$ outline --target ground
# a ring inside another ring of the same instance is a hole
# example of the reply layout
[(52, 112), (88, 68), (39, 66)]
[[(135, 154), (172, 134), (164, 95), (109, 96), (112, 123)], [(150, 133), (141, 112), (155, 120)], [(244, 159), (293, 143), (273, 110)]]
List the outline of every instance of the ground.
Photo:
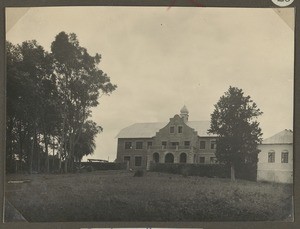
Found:
[(55, 175), (7, 175), (7, 181), (16, 180), (30, 180), (30, 182), (19, 184), (6, 183), (6, 197), (15, 208), (30, 222), (53, 222), (76, 221), (262, 221), (269, 220), (292, 221), (292, 185), (253, 182), (239, 180), (235, 182), (226, 179), (185, 176), (162, 173), (148, 172), (142, 177), (134, 177), (132, 172), (126, 171), (96, 171), (94, 172), (86, 173)]

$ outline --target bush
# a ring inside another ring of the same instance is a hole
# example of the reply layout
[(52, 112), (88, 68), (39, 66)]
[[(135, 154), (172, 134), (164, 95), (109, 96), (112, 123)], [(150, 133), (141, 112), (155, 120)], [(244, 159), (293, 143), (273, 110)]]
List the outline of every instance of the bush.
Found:
[(94, 170), (93, 166), (89, 166), (86, 168), (88, 172), (93, 172)]
[(134, 177), (143, 177), (144, 175), (144, 171), (142, 170), (138, 170), (134, 173)]
[(224, 165), (220, 164), (184, 164), (178, 163), (174, 164), (160, 163), (152, 163), (150, 167), (150, 171), (159, 172), (171, 173), (176, 174), (180, 174), (186, 177), (187, 176), (193, 176), (212, 177), (229, 178), (230, 176), (230, 170), (229, 166)]
[(189, 176), (191, 172), (189, 167), (183, 167), (181, 170), (180, 174), (184, 177), (188, 177)]

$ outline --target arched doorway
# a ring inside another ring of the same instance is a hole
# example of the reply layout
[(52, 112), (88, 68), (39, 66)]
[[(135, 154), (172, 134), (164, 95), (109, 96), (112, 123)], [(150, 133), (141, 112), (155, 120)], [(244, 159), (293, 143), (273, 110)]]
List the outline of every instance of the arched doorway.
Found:
[(165, 163), (174, 163), (174, 157), (172, 153), (167, 153), (165, 156)]
[(187, 161), (187, 157), (186, 153), (181, 153), (180, 156), (180, 163), (186, 163)]
[(153, 154), (153, 160), (155, 163), (159, 163), (159, 154), (157, 152)]

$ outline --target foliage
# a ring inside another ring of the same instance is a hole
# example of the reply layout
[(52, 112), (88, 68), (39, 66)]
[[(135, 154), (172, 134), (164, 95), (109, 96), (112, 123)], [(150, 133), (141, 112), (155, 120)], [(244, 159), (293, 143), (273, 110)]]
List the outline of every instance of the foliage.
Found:
[(152, 163), (150, 167), (150, 171), (157, 172), (171, 173), (176, 174), (180, 174), (184, 176), (185, 177), (190, 176), (211, 177), (228, 178), (229, 176), (229, 168), (227, 165), (219, 164), (194, 164), (172, 163)]
[[(56, 156), (60, 162), (57, 169), (61, 171), (61, 165), (65, 164), (65, 171), (71, 171), (74, 160), (81, 160), (84, 155), (92, 154), (95, 148), (95, 136), (103, 130), (96, 123), (88, 119), (91, 115), (91, 108), (98, 106), (100, 94), (109, 94), (117, 88), (111, 83), (109, 78), (103, 71), (98, 68), (101, 58), (100, 54), (90, 55), (86, 49), (80, 46), (75, 34), (68, 34), (61, 32), (56, 37), (51, 46), (51, 53), (48, 52), (34, 40), (15, 45), (9, 42), (6, 43), (7, 65), (7, 142), (6, 147), (7, 167), (11, 168), (16, 160), (26, 164), (29, 172), (36, 171), (44, 171), (49, 172), (50, 167), (49, 160), (50, 150), (52, 150), (52, 157)], [(22, 165), (19, 170), (23, 171)]]
[(134, 177), (143, 177), (144, 175), (144, 171), (142, 170), (138, 170), (134, 172)]
[(217, 143), (216, 156), (219, 162), (231, 165), (232, 171), (232, 179), (236, 178), (234, 177), (235, 167), (242, 167), (243, 164), (249, 164), (256, 165), (258, 152), (257, 145), (261, 142), (262, 138), (261, 128), (259, 126), (257, 119), (262, 113), (250, 96), (244, 96), (244, 92), (240, 88), (230, 86), (228, 91), (220, 98), (218, 102), (214, 105), (215, 109), (211, 115), (211, 125), (208, 131), (210, 133), (218, 135)]

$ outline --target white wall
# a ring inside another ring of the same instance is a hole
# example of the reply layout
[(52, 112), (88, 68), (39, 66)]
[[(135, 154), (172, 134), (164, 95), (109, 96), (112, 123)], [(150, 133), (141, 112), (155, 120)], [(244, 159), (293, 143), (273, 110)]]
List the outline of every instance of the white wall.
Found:
[[(263, 144), (258, 147), (261, 151), (258, 156), (257, 181), (266, 181), (286, 183), (293, 183), (293, 144)], [(288, 159), (288, 163), (281, 163), (281, 154), (284, 150), (289, 152)], [(275, 163), (268, 163), (268, 154), (272, 149), (275, 153)]]

